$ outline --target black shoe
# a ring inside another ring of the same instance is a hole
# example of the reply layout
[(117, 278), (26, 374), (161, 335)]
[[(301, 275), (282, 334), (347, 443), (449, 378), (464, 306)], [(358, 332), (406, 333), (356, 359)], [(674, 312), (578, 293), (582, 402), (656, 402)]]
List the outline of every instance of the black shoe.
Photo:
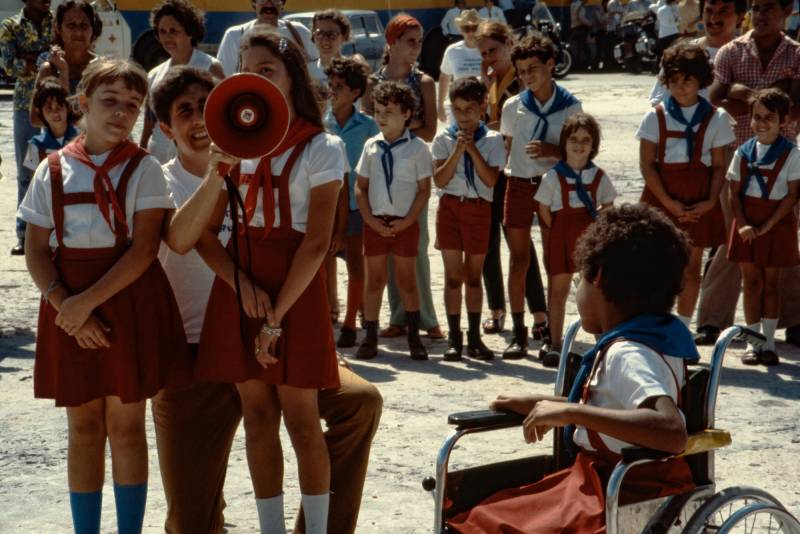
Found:
[(337, 340), (336, 346), (339, 348), (351, 348), (355, 346), (357, 339), (357, 335), (355, 330), (351, 328), (346, 326), (342, 326), (340, 330), (339, 336)]
[(752, 366), (760, 364), (760, 356), (758, 352), (754, 350), (748, 350), (742, 355), (741, 360), (743, 364)]
[(355, 355), (356, 359), (365, 360), (369, 360), (375, 358), (378, 354), (378, 348), (376, 342), (371, 342), (365, 339), (361, 344), (358, 349)]
[(21, 240), (10, 250), (10, 254), (13, 256), (21, 256), (25, 254), (24, 246), (24, 242), (25, 241)]
[(710, 325), (706, 325), (698, 327), (697, 332), (694, 337), (695, 344), (699, 346), (709, 346), (715, 344), (720, 334), (720, 329)]
[(514, 332), (514, 337), (511, 344), (504, 351), (502, 358), (505, 360), (513, 360), (526, 358), (528, 354), (527, 349), (527, 329), (523, 327), (523, 328)]
[(475, 336), (475, 338), (468, 340), (467, 354), (469, 357), (484, 361), (494, 360), (494, 352), (483, 343), (479, 336)]
[(785, 341), (793, 345), (800, 347), (800, 325), (795, 325), (785, 329)]
[(535, 341), (540, 341), (545, 344), (549, 343), (550, 339), (550, 335), (548, 323), (546, 321), (539, 323), (534, 323), (531, 329), (531, 338)]
[(556, 368), (559, 366), (560, 356), (560, 347), (555, 347), (549, 344), (545, 344), (539, 352), (539, 358), (543, 366), (549, 368)]
[(463, 343), (463, 334), (460, 330), (455, 332), (451, 331), (449, 334), (448, 347), (443, 356), (444, 361), (462, 361)]
[(483, 323), (483, 327), (484, 333), (488, 334), (492, 334), (501, 333), (505, 331), (505, 321), (506, 315), (504, 311), (498, 318), (488, 317)]
[(428, 360), (428, 353), (424, 345), (420, 342), (415, 343), (410, 341), (409, 344), (409, 353), (412, 360)]
[(774, 350), (762, 350), (759, 354), (759, 363), (765, 366), (771, 366), (778, 365), (780, 362), (779, 358), (777, 354)]

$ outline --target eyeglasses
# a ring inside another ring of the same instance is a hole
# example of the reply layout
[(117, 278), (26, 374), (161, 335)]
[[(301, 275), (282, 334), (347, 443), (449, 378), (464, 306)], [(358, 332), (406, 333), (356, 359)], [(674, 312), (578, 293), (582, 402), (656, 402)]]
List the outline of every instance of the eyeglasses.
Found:
[(478, 26), (476, 25), (464, 25), (460, 27), (462, 33), (475, 33), (477, 30)]
[(334, 30), (327, 31), (319, 29), (314, 31), (314, 36), (317, 38), (323, 38), (329, 40), (335, 40), (341, 36), (341, 32)]

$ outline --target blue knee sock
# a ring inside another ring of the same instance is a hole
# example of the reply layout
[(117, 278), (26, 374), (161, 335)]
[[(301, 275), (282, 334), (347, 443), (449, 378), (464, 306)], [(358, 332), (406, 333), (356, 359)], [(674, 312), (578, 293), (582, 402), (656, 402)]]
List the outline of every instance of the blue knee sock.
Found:
[(117, 516), (118, 530), (119, 534), (141, 534), (145, 509), (147, 493), (147, 483), (135, 485), (120, 485), (115, 483), (114, 488)]
[(102, 504), (102, 489), (95, 492), (70, 492), (70, 502), (72, 514), (73, 525), (75, 534), (99, 534), (100, 530), (100, 523)]

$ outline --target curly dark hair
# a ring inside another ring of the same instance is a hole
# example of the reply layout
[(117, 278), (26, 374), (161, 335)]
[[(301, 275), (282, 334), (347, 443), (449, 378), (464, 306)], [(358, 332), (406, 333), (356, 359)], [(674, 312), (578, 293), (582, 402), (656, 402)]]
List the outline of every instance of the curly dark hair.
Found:
[(359, 90), (359, 96), (362, 96), (366, 90), (368, 79), (370, 72), (369, 66), (362, 61), (351, 57), (346, 57), (342, 58), (334, 58), (331, 63), (325, 70), (325, 74), (329, 77), (336, 76), (342, 79), (351, 90)]
[(589, 161), (593, 160), (598, 154), (601, 136), (601, 130), (599, 124), (593, 116), (589, 114), (580, 112), (570, 116), (564, 124), (561, 131), (559, 146), (561, 150), (562, 157), (566, 157), (566, 144), (569, 137), (571, 135), (579, 129), (583, 128), (588, 132), (592, 138), (592, 148), (589, 157)]
[(150, 14), (150, 26), (158, 32), (158, 22), (165, 16), (171, 16), (182, 26), (184, 30), (191, 38), (191, 42), (192, 46), (196, 46), (203, 38), (205, 33), (204, 20), (204, 12), (199, 9), (187, 0), (165, 0), (153, 9)]
[(150, 95), (150, 107), (155, 113), (160, 122), (171, 125), (171, 118), (170, 114), (172, 103), (193, 85), (198, 85), (210, 92), (213, 88), (217, 81), (212, 74), (205, 70), (185, 65), (179, 65), (171, 68), (153, 89)]
[(325, 9), (314, 14), (312, 21), (312, 41), (313, 39), (313, 32), (316, 30), (317, 22), (321, 20), (330, 20), (338, 25), (344, 41), (349, 41), (351, 33), (351, 25), (349, 19), (340, 11), (336, 9)]
[(55, 99), (57, 103), (66, 107), (67, 111), (67, 123), (74, 123), (78, 118), (70, 104), (68, 92), (64, 88), (56, 77), (49, 76), (42, 79), (35, 87), (32, 97), (32, 107), (36, 112), (43, 123), (49, 130), (50, 127), (45, 118), (42, 110), (51, 98)]
[(486, 85), (477, 78), (473, 76), (461, 78), (451, 84), (448, 95), (451, 102), (457, 98), (482, 104), (485, 100), (488, 92)]
[(556, 49), (554, 44), (550, 38), (545, 36), (538, 32), (531, 32), (516, 43), (514, 45), (511, 52), (511, 59), (514, 64), (519, 60), (535, 57), (544, 63), (551, 59), (555, 60), (556, 54)]
[(777, 88), (766, 88), (754, 91), (749, 100), (751, 111), (754, 104), (758, 102), (768, 110), (779, 115), (780, 120), (782, 123), (789, 114), (791, 106), (791, 98), (784, 92)]
[(663, 53), (661, 63), (661, 71), (659, 75), (659, 81), (665, 86), (669, 86), (669, 81), (674, 75), (691, 76), (698, 81), (700, 89), (707, 87), (714, 81), (714, 69), (709, 59), (707, 51), (702, 47), (689, 41), (681, 41), (666, 49)]
[(626, 313), (632, 315), (643, 313), (668, 313), (682, 288), (683, 274), (689, 258), (689, 242), (684, 232), (679, 229), (660, 211), (644, 204), (625, 204), (601, 210), (596, 220), (578, 240), (575, 253), (576, 266), (587, 280), (596, 280), (599, 275), (599, 284), (605, 298)]
[(403, 112), (410, 111), (410, 116), (406, 123), (407, 127), (412, 119), (414, 111), (416, 107), (416, 100), (410, 87), (403, 83), (392, 81), (385, 81), (378, 84), (372, 91), (372, 98), (374, 102), (385, 106), (392, 103), (398, 104)]
[[(56, 27), (60, 27), (63, 23), (66, 13), (70, 10), (74, 8), (80, 9), (88, 19), (92, 29), (92, 34), (91, 41), (93, 42), (101, 35), (103, 26), (102, 21), (90, 3), (83, 0), (69, 0), (59, 5), (56, 11), (55, 17), (56, 23)], [(60, 46), (64, 46), (62, 41), (60, 35), (55, 42)]]

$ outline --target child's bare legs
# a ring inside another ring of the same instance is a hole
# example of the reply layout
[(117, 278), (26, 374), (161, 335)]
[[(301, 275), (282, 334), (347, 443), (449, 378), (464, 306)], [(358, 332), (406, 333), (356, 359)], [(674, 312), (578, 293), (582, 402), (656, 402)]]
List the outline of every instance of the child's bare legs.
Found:
[(420, 317), (420, 300), (416, 280), (416, 257), (405, 257), (393, 255), (395, 270), (395, 281), (401, 297), (406, 313), (407, 328), (408, 332), (407, 337), (411, 359), (424, 360), (428, 358), (427, 352), (419, 337)]
[(513, 336), (511, 344), (505, 351), (503, 357), (507, 359), (515, 359), (524, 358), (527, 354), (527, 334), (524, 317), (525, 281), (530, 261), (530, 228), (515, 228), (507, 227), (507, 237), (510, 253), (510, 260), (508, 282), (508, 293), (513, 323)]
[[(463, 257), (463, 252), (459, 250), (442, 250), (442, 255), (445, 272), (445, 284), (444, 293), (445, 307), (448, 317), (452, 315), (460, 314), (462, 303), (462, 287), (464, 283), (465, 275), (465, 269)], [(460, 326), (449, 324), (450, 331), (456, 330), (460, 330)]]
[(105, 398), (105, 425), (109, 440), (111, 451), (118, 530), (120, 534), (141, 533), (145, 509), (147, 490), (148, 468), (147, 446), (144, 419), (146, 401), (124, 404), (117, 396)]
[(764, 274), (762, 270), (751, 263), (740, 263), (740, 267), (743, 279), (743, 306), (745, 318), (747, 325), (754, 325), (758, 328), (757, 324), (762, 316), (762, 312), (764, 284)]
[(684, 287), (678, 297), (677, 304), (677, 310), (681, 320), (685, 322), (688, 327), (694, 312), (700, 289), (703, 247), (692, 247), (689, 259), (684, 276)]
[(469, 255), (465, 254), (466, 278), (466, 297), (465, 302), (468, 313), (481, 313), (483, 297), (482, 280), (482, 274), (485, 254), (473, 254)]
[(102, 490), (104, 479), (104, 465), (106, 436), (105, 419), (105, 399), (97, 399), (76, 407), (67, 407), (68, 431), (68, 480), (74, 530), (77, 534), (99, 534), (102, 503)]
[(334, 254), (330, 254), (325, 261), (326, 283), (328, 295), (329, 307), (331, 311), (331, 316), (332, 320), (338, 320), (339, 313), (337, 267), (337, 259)]
[(388, 273), (388, 255), (377, 255), (375, 256), (365, 256), (365, 262), (366, 266), (364, 300), (365, 336), (356, 354), (357, 359), (370, 359), (377, 356), (378, 329), (378, 318), (384, 289), (387, 283)]
[(302, 501), (307, 534), (327, 532), (327, 524), (330, 483), (330, 461), (320, 422), (316, 389), (291, 387), (292, 386), (277, 386), (277, 392), (285, 419), (285, 425), (290, 436), (298, 464), (298, 475), (302, 496)]
[(345, 242), (346, 262), (348, 277), (348, 287), (346, 312), (343, 325), (354, 330), (356, 329), (356, 320), (357, 314), (363, 303), (364, 291), (364, 260), (362, 248), (362, 234), (347, 237)]
[(562, 345), (562, 340), (566, 303), (568, 298), (572, 276), (571, 272), (554, 275), (549, 277), (548, 288), (548, 300), (550, 312), (549, 317), (549, 325), (552, 347), (555, 349), (560, 349)]

